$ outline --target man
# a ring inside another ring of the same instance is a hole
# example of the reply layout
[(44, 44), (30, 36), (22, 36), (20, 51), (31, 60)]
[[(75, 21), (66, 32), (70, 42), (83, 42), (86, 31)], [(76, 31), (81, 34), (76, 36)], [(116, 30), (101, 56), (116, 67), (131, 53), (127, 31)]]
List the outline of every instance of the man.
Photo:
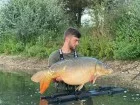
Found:
[[(81, 36), (80, 32), (77, 29), (73, 28), (68, 28), (64, 34), (64, 43), (62, 47), (61, 48), (61, 49), (54, 51), (50, 56), (48, 62), (48, 66), (50, 66), (55, 63), (62, 60), (67, 59), (75, 58), (80, 56), (78, 53), (77, 55), (76, 48), (79, 44), (79, 40), (80, 40)], [(55, 84), (57, 86), (55, 86), (57, 90), (57, 92), (74, 92), (77, 86), (73, 86), (65, 84), (59, 76), (57, 79), (56, 77)], [(92, 103), (93, 103), (91, 98), (87, 98), (89, 99), (85, 102), (85, 104), (81, 101), (80, 100), (80, 105), (84, 104), (85, 105), (92, 105)], [(83, 87), (82, 90), (85, 90), (85, 87)], [(92, 79), (92, 77), (90, 81), (94, 80)]]
[[(75, 58), (79, 56), (76, 51), (76, 47), (78, 46), (81, 35), (79, 31), (77, 29), (73, 28), (68, 28), (64, 34), (64, 43), (62, 47), (61, 48), (61, 49), (54, 51), (50, 56), (48, 62), (48, 66), (50, 66), (55, 63), (62, 60), (67, 59)], [(63, 82), (61, 78), (59, 77), (57, 78), (56, 79), (57, 90), (58, 92), (65, 91), (71, 91), (75, 90), (76, 87), (75, 86), (71, 86), (64, 83)]]

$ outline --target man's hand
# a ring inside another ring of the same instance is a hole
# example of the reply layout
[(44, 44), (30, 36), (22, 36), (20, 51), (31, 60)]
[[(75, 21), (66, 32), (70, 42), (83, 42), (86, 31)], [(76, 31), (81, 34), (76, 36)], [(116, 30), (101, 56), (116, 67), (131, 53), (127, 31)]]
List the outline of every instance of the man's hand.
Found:
[(61, 82), (59, 81), (63, 81), (61, 77), (57, 77), (56, 80), (56, 81)]
[(89, 81), (90, 82), (94, 84), (98, 76), (97, 75), (93, 75), (93, 77), (92, 75)]
[(93, 83), (94, 77), (95, 76), (91, 76), (90, 80), (88, 81), (91, 83)]

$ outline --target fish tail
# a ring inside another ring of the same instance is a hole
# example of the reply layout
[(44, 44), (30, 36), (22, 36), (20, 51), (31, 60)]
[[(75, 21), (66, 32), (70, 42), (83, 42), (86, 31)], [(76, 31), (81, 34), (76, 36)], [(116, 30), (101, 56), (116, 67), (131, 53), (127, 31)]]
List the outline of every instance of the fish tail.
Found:
[(49, 88), (50, 82), (51, 82), (53, 77), (53, 73), (52, 73), (49, 71), (40, 71), (38, 72), (31, 77), (31, 80), (35, 82), (39, 82), (40, 84), (40, 92), (42, 95), (45, 91), (46, 89), (47, 91), (48, 86)]
[(44, 78), (40, 81), (40, 93), (43, 94), (48, 88), (52, 80), (53, 79), (49, 76), (48, 76)]

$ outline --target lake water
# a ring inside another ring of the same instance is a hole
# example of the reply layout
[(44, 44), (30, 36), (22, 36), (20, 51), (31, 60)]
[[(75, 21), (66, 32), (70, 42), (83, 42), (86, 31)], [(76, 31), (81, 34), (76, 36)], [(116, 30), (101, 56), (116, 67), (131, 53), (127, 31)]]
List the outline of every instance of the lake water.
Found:
[[(24, 73), (15, 72), (15, 73), (0, 72), (0, 105), (39, 105), (39, 103), (41, 103), (40, 105), (47, 105), (45, 100), (40, 101), (39, 86), (39, 84), (35, 83), (30, 80), (31, 75)], [(88, 99), (80, 101), (72, 101), (58, 104), (61, 105), (140, 105), (140, 93), (137, 93), (137, 91), (132, 91), (132, 90), (130, 91), (126, 91), (125, 93), (117, 94), (116, 94), (112, 96), (105, 95), (103, 96), (95, 96), (90, 99), (92, 99), (92, 103), (87, 101), (89, 101), (89, 99)], [(47, 94), (49, 94), (53, 93), (53, 89), (52, 87), (51, 89), (52, 85), (47, 92)], [(57, 105), (56, 103), (55, 105)]]

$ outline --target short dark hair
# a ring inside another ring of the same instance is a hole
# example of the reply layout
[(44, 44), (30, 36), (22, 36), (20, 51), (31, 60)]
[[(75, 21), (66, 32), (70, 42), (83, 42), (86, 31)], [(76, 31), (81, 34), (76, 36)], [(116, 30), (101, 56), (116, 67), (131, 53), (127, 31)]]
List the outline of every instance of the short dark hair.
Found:
[(64, 34), (64, 38), (69, 35), (72, 35), (78, 38), (82, 37), (81, 36), (81, 33), (76, 29), (71, 27), (67, 29)]

